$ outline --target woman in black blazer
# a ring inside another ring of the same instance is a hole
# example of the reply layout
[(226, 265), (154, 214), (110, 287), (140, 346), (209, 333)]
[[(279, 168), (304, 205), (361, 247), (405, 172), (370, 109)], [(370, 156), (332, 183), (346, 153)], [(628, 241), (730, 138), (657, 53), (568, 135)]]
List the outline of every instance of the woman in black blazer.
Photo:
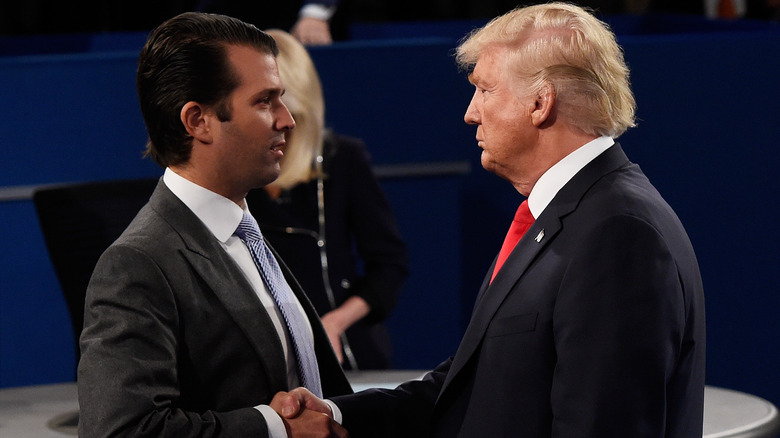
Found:
[(389, 336), (383, 322), (393, 309), (407, 275), (406, 247), (399, 234), (391, 208), (371, 169), (368, 154), (362, 141), (324, 130), (324, 105), (319, 77), (306, 50), (294, 37), (284, 31), (272, 30), (268, 32), (277, 41), (280, 51), (277, 59), (281, 78), (286, 88), (284, 100), (296, 121), (296, 128), (288, 135), (281, 175), (272, 185), (249, 193), (247, 203), (266, 237), (295, 275), (320, 315), (337, 355), (346, 369), (381, 369), (390, 367), (392, 350)]

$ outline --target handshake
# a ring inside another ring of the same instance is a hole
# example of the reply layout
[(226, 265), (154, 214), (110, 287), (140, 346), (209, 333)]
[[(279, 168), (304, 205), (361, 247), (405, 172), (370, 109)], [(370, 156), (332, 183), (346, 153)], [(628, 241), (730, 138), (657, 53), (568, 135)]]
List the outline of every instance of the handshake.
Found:
[(345, 438), (349, 436), (348, 432), (338, 423), (333, 419), (333, 411), (328, 403), (320, 399), (305, 388), (297, 388), (287, 392), (278, 392), (269, 405), (281, 416), (289, 438), (324, 438), (328, 437)]

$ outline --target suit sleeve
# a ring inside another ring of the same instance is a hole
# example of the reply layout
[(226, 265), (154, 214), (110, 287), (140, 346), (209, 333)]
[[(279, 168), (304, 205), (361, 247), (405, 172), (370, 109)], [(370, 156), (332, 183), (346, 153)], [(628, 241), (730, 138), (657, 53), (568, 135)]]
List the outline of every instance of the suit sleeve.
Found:
[(393, 438), (397, 437), (420, 438), (431, 436), (431, 419), (435, 403), (452, 361), (452, 357), (438, 366), (421, 380), (407, 382), (394, 389), (370, 389), (349, 395), (332, 398), (343, 414), (343, 425), (349, 432), (351, 438)]
[(666, 406), (664, 389), (674, 369), (680, 351), (685, 322), (682, 288), (677, 267), (667, 244), (657, 229), (642, 220), (627, 215), (608, 219), (589, 230), (583, 230), (582, 239), (563, 278), (553, 316), (554, 341), (557, 354), (551, 397), (553, 416), (553, 437), (604, 436), (664, 437)]
[(182, 330), (172, 289), (167, 278), (153, 259), (133, 247), (116, 245), (109, 248), (99, 261), (87, 291), (84, 329), (81, 338), (81, 356), (78, 373), (80, 416), (79, 435), (84, 438), (99, 437), (180, 437), (267, 436), (267, 429), (261, 413), (252, 407), (240, 408), (226, 412), (191, 412), (182, 408), (177, 362), (181, 347), (178, 333)]

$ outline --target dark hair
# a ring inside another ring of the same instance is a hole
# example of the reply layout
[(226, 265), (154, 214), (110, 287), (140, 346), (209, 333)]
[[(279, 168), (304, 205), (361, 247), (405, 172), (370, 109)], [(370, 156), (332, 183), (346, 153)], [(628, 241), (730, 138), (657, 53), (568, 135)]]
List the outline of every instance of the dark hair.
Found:
[(192, 101), (215, 108), (221, 121), (229, 120), (231, 111), (228, 97), (240, 83), (227, 57), (227, 45), (244, 45), (275, 56), (279, 53), (274, 39), (252, 25), (227, 16), (194, 12), (186, 12), (170, 19), (151, 32), (140, 54), (137, 75), (137, 91), (149, 138), (145, 153), (162, 167), (185, 163), (190, 159), (192, 139), (186, 131), (180, 119), (180, 111), (186, 103)]

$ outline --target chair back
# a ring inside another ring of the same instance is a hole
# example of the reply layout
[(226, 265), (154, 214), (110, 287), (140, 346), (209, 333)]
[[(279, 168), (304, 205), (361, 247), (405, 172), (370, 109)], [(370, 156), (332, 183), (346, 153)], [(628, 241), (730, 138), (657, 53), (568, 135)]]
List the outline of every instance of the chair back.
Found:
[(34, 192), (33, 200), (47, 249), (64, 296), (71, 319), (76, 344), (77, 362), (79, 355), (78, 342), (83, 325), (85, 295), (90, 278), (99, 257), (120, 235), (147, 201), (156, 186), (158, 178), (82, 183), (45, 187)]

